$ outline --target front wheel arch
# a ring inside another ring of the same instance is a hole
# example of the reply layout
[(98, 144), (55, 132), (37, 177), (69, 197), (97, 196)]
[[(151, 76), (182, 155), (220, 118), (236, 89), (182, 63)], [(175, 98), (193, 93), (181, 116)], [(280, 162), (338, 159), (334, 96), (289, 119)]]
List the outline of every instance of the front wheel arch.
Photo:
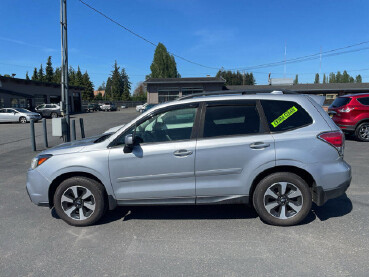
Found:
[(83, 172), (72, 172), (68, 173), (65, 173), (61, 175), (54, 179), (50, 186), (48, 192), (49, 206), (51, 209), (54, 205), (54, 195), (58, 186), (65, 180), (70, 178), (73, 177), (85, 177), (96, 181), (100, 183), (104, 188), (104, 195), (106, 203), (109, 203), (109, 209), (113, 209), (116, 205), (114, 200), (113, 198), (108, 196), (104, 183), (98, 178), (95, 176), (89, 173)]

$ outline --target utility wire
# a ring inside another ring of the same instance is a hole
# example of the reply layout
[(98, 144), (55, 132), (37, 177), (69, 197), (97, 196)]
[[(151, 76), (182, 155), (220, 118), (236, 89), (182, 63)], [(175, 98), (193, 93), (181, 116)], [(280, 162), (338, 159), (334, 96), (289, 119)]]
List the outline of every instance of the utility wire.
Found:
[[(118, 22), (102, 12), (91, 6), (85, 2), (81, 0), (79, 0), (82, 4), (99, 14), (115, 24), (119, 26), (127, 31), (133, 35), (156, 47), (159, 45), (142, 36), (128, 28), (124, 26)], [(189, 63), (190, 63), (206, 68), (210, 69), (214, 69), (218, 70), (220, 69), (216, 67), (212, 67), (208, 66), (195, 62), (171, 52), (168, 51), (170, 54), (176, 57)]]

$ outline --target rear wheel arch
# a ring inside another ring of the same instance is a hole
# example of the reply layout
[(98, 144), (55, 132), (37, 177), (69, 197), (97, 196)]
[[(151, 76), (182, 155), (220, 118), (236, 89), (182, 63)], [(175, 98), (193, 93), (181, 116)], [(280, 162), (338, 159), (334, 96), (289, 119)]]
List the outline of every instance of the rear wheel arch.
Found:
[(58, 186), (65, 180), (74, 177), (83, 177), (91, 179), (101, 184), (104, 188), (104, 196), (106, 203), (109, 203), (109, 208), (112, 209), (115, 207), (111, 197), (108, 196), (106, 188), (103, 182), (98, 178), (92, 174), (84, 172), (68, 172), (70, 173), (65, 173), (55, 178), (51, 184), (48, 191), (49, 206), (51, 209), (54, 205), (54, 195)]
[(250, 203), (252, 203), (252, 198), (256, 187), (262, 179), (274, 173), (282, 172), (293, 173), (297, 175), (303, 179), (309, 186), (310, 190), (314, 187), (315, 181), (311, 174), (305, 170), (301, 168), (294, 166), (277, 166), (265, 170), (257, 175), (253, 181), (251, 186), (250, 189), (249, 196), (250, 194)]

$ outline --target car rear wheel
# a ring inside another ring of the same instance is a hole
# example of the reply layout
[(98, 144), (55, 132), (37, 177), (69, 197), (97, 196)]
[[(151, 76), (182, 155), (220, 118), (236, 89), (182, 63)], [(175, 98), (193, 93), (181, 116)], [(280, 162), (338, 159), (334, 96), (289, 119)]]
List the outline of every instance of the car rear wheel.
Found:
[(358, 140), (368, 142), (369, 140), (369, 122), (363, 122), (357, 127), (355, 131), (355, 135)]
[(310, 211), (312, 203), (312, 197), (307, 183), (301, 178), (295, 174), (287, 172), (281, 172), (269, 175), (259, 182), (255, 190), (253, 197), (253, 203), (256, 210), (262, 220), (268, 224), (280, 226), (288, 226), (297, 224), (304, 220)]
[(98, 221), (103, 215), (106, 209), (106, 205), (104, 197), (104, 187), (96, 181), (85, 177), (72, 177), (62, 182), (58, 187), (54, 195), (54, 202), (55, 210), (59, 217), (72, 226), (86, 226), (91, 225)]
[(58, 116), (58, 114), (54, 112), (52, 113), (51, 114), (51, 118), (57, 118)]
[(19, 122), (23, 124), (27, 123), (27, 121), (26, 117), (23, 117), (23, 116), (19, 118)]

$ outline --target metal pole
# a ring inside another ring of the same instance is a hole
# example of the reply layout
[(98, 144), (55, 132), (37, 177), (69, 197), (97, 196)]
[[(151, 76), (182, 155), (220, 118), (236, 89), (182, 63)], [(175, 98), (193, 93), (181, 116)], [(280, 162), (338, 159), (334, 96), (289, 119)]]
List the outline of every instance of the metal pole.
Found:
[(61, 0), (61, 22), (62, 38), (61, 36), (62, 44), (62, 96), (64, 101), (63, 104), (63, 111), (65, 111), (64, 115), (66, 118), (67, 127), (66, 140), (70, 142), (70, 122), (69, 118), (70, 110), (69, 96), (68, 75), (68, 55), (67, 32), (67, 15), (66, 0)]
[(45, 148), (48, 148), (48, 144), (47, 131), (46, 118), (43, 119), (43, 124), (44, 140)]
[(74, 118), (71, 122), (71, 132), (72, 140), (76, 140), (76, 130), (75, 121)]
[(80, 120), (80, 122), (81, 136), (83, 138), (85, 138), (84, 125), (83, 118), (78, 119)]
[(32, 151), (36, 151), (35, 133), (34, 126), (34, 120), (32, 119), (30, 120), (31, 136), (31, 141)]

